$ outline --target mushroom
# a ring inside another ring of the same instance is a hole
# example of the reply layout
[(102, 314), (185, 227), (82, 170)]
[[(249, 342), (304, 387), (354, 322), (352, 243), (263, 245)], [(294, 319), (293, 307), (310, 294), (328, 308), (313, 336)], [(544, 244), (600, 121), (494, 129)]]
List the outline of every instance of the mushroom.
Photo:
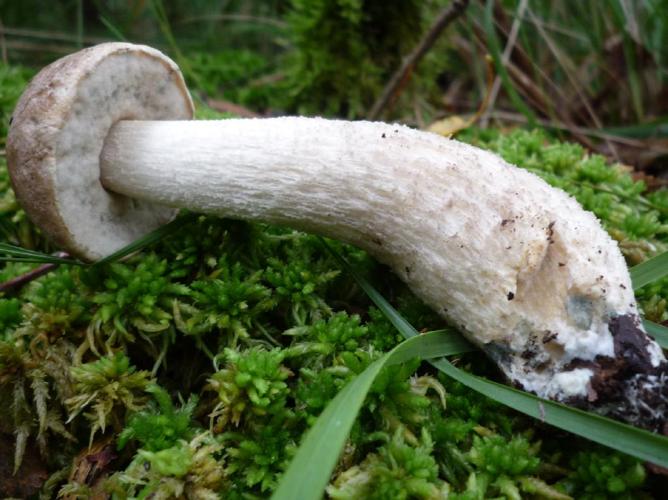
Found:
[(17, 105), (7, 143), (8, 164), (16, 194), (30, 216), (57, 244), (89, 261), (101, 258), (171, 219), (178, 208), (227, 217), (284, 225), (342, 240), (362, 248), (393, 269), (421, 299), (454, 324), (496, 362), (511, 383), (538, 395), (618, 417), (656, 431), (666, 422), (668, 365), (659, 346), (643, 331), (625, 262), (617, 246), (594, 217), (567, 194), (490, 153), (456, 141), (393, 124), (294, 117), (189, 122), (194, 108), (177, 65), (150, 47), (111, 42), (89, 48), (54, 62), (35, 77)]

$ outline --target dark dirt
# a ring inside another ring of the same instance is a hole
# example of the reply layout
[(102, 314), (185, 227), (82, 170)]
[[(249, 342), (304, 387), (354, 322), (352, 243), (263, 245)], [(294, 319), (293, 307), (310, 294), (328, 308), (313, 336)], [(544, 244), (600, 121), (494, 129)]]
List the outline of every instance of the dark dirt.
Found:
[(646, 334), (639, 328), (639, 318), (633, 315), (623, 315), (610, 320), (609, 327), (613, 336), (615, 357), (599, 356), (592, 361), (575, 359), (565, 369), (590, 368), (595, 373), (591, 380), (591, 390), (587, 398), (575, 398), (567, 403), (586, 409), (596, 411), (656, 432), (665, 433), (668, 415), (668, 363), (663, 363), (657, 367), (652, 366), (650, 354), (647, 349), (650, 341)]
[(13, 474), (14, 460), (14, 437), (6, 434), (0, 434), (0, 498), (12, 497), (17, 498), (27, 498), (38, 493), (43, 483), (48, 478), (49, 474), (45, 465), (42, 461), (35, 446), (30, 444), (27, 446), (21, 466), (15, 475)]

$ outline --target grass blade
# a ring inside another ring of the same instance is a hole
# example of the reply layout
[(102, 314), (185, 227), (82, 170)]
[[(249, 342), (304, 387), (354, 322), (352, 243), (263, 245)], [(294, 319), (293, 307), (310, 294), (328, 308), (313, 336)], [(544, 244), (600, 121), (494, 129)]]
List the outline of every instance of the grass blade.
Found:
[(430, 361), (435, 367), (472, 389), (518, 411), (549, 424), (608, 447), (664, 467), (668, 466), (668, 437), (657, 434), (588, 412), (547, 400), (513, 388), (478, 377), (455, 367), (447, 360)]
[[(187, 223), (191, 222), (196, 216), (195, 214), (181, 216), (138, 239), (126, 246), (93, 264), (94, 266), (116, 261), (130, 254), (146, 247), (175, 232)], [(84, 265), (84, 263), (78, 260), (60, 257), (18, 247), (10, 244), (0, 243), (0, 262), (5, 261), (33, 263), (46, 264), (44, 263), (74, 265)]]
[[(516, 389), (478, 377), (455, 367), (447, 360), (429, 361), (435, 367), (470, 388), (496, 401), (541, 421), (603, 445), (664, 467), (668, 466), (668, 437), (653, 433), (601, 416), (538, 397)], [(369, 296), (379, 309), (388, 314), (388, 318), (405, 337), (416, 336), (417, 332), (368, 281), (358, 274), (346, 260), (328, 247), (336, 257), (353, 276), (365, 291), (372, 290)], [(397, 316), (402, 320), (395, 323), (393, 318)]]
[(116, 261), (128, 255), (144, 248), (175, 232), (185, 225), (193, 220), (197, 216), (192, 215), (181, 216), (138, 239), (128, 245), (96, 262), (92, 265), (96, 266)]
[(360, 286), (374, 303), (386, 316), (395, 327), (405, 338), (409, 338), (418, 335), (417, 330), (391, 306), (381, 294), (362, 276), (351, 266), (345, 258), (338, 253), (327, 243), (325, 239), (320, 238), (320, 241), (349, 274), (350, 273)]
[(630, 272), (634, 290), (636, 290), (659, 279), (668, 274), (668, 251), (660, 254), (642, 263), (637, 265), (630, 269)]
[(41, 263), (67, 264), (74, 265), (83, 265), (80, 261), (75, 260), (26, 249), (6, 243), (0, 243), (0, 261), (28, 262)]
[(374, 380), (383, 367), (401, 363), (416, 357), (425, 358), (458, 354), (472, 350), (472, 346), (460, 336), (452, 332), (437, 331), (428, 333), (406, 340), (376, 361), (338, 393), (321, 414), (314, 425), (307, 433), (289, 467), (272, 497), (273, 500), (316, 500), (321, 498), (352, 426)]
[(100, 21), (117, 40), (125, 42), (127, 40), (119, 29), (108, 19), (101, 15), (99, 17)]
[(503, 87), (506, 91), (514, 107), (526, 117), (528, 122), (529, 126), (535, 125), (536, 118), (532, 110), (527, 106), (522, 98), (518, 93), (504, 64), (499, 40), (496, 33), (494, 25), (494, 15), (493, 10), (494, 2), (491, 0), (487, 0), (484, 9), (483, 22), (483, 26), (486, 36), (488, 49), (493, 61), (497, 73), (501, 80)]
[(663, 138), (668, 137), (668, 117), (662, 117), (661, 119), (652, 121), (648, 123), (634, 125), (615, 127), (606, 127), (601, 129), (600, 131), (608, 134), (630, 138), (644, 139), (649, 138)]
[(653, 337), (660, 346), (665, 349), (668, 349), (668, 328), (662, 325), (646, 320), (644, 320), (644, 324), (645, 328), (650, 336)]

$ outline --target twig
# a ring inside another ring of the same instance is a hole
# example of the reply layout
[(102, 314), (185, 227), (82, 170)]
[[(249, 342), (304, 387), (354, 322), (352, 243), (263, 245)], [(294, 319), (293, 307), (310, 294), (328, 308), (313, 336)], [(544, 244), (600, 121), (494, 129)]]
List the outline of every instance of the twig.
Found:
[[(44, 264), (26, 273), (11, 279), (3, 283), (0, 283), (0, 292), (4, 293), (16, 291), (32, 281), (48, 273), (57, 268), (60, 264), (51, 263)], [(66, 252), (59, 252), (55, 255), (58, 257), (65, 258), (69, 256)]]
[[(642, 149), (646, 149), (648, 146), (646, 142), (604, 132), (600, 130), (541, 119), (537, 119), (536, 123), (544, 128), (548, 128), (567, 131), (611, 141), (631, 147)], [(527, 123), (526, 118), (521, 114), (497, 110), (492, 112), (491, 117), (496, 119), (520, 123)], [(668, 154), (668, 148), (654, 147), (654, 151)]]
[(6, 42), (6, 47), (10, 49), (17, 50), (28, 51), (43, 52), (61, 54), (70, 54), (77, 48), (68, 46), (62, 46), (46, 44), (15, 41), (10, 40)]
[(413, 70), (422, 58), (434, 44), (438, 38), (447, 26), (464, 12), (468, 6), (470, 0), (454, 0), (451, 4), (440, 13), (436, 20), (424, 35), (412, 52), (403, 60), (400, 66), (388, 82), (380, 96), (374, 104), (367, 116), (368, 119), (373, 120), (377, 119), (391, 101), (395, 101), (401, 88), (410, 77)]
[[(507, 64), (508, 74), (517, 85), (518, 90), (542, 115), (551, 116), (551, 101), (546, 93), (510, 59)], [(554, 110), (558, 119), (571, 134), (581, 143), (590, 150), (598, 150), (595, 144), (584, 135), (579, 132), (566, 108), (557, 106)], [(543, 70), (535, 61), (530, 61), (532, 66), (556, 94), (566, 101), (566, 97), (562, 90)], [(477, 46), (482, 50), (487, 50), (479, 24), (474, 20), (474, 39)], [(527, 57), (520, 45), (516, 45), (515, 50), (518, 56)], [(507, 30), (497, 22), (495, 22), (498, 28), (508, 37)], [(465, 42), (459, 37), (454, 40), (460, 45)], [(536, 118), (534, 122), (540, 124), (541, 120)]]
[(246, 86), (250, 88), (256, 87), (273, 84), (281, 81), (285, 79), (286, 75), (282, 72), (273, 73), (261, 76), (248, 82)]
[[(504, 66), (508, 64), (512, 52), (517, 40), (517, 38), (524, 13), (528, 5), (528, 0), (521, 0), (517, 10), (517, 14), (512, 24), (510, 33), (508, 37), (507, 42), (502, 55), (502, 63)], [(488, 106), (481, 119), (481, 126), (486, 127), (488, 122), (501, 86), (501, 78), (497, 75), (494, 80), (489, 96)]]

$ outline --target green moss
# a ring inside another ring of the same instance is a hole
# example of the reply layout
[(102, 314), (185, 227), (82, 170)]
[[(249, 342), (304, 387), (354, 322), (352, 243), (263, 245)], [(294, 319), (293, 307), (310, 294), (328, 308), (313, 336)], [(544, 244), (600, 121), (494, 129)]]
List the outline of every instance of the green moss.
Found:
[(31, 283), (24, 293), (23, 314), (26, 320), (26, 326), (35, 334), (45, 334), (52, 338), (70, 333), (73, 329), (82, 327), (90, 322), (92, 304), (79, 277), (79, 269), (63, 267)]
[(612, 451), (602, 452), (591, 451), (587, 452), (580, 452), (571, 459), (572, 472), (564, 482), (565, 489), (573, 494), (578, 493), (578, 498), (589, 499), (605, 499), (609, 498), (624, 499), (635, 499), (643, 496), (640, 492), (646, 478), (646, 472), (642, 465), (636, 460)]
[(0, 299), (0, 340), (4, 340), (8, 338), (12, 329), (19, 324), (22, 319), (21, 308), (21, 302), (17, 299), (4, 299)]
[(211, 414), (217, 430), (221, 431), (230, 423), (238, 426), (242, 419), (247, 420), (259, 416), (276, 415), (285, 407), (288, 394), (288, 387), (286, 380), (292, 373), (282, 364), (286, 353), (279, 349), (267, 351), (261, 348), (253, 348), (245, 351), (235, 351), (227, 348), (224, 354), (226, 366), (213, 374), (209, 381), (209, 387), (218, 394), (219, 401)]
[(327, 492), (333, 499), (354, 499), (358, 498), (381, 499), (421, 499), (446, 498), (449, 490), (448, 484), (438, 479), (438, 465), (432, 456), (433, 444), (428, 433), (424, 430), (418, 444), (412, 445), (406, 443), (401, 429), (397, 429), (391, 440), (366, 458), (360, 465), (354, 466), (338, 475), (337, 479), (328, 487)]
[(263, 495), (275, 488), (282, 472), (286, 469), (290, 459), (294, 454), (297, 440), (294, 434), (294, 429), (287, 425), (280, 419), (271, 419), (263, 425), (251, 425), (252, 432), (240, 433), (229, 432), (221, 436), (225, 444), (225, 453), (227, 465), (225, 471), (228, 477), (232, 478), (230, 490), (242, 493), (256, 492)]
[(123, 449), (128, 441), (136, 441), (141, 449), (151, 452), (157, 452), (175, 446), (181, 440), (190, 440), (195, 434), (192, 420), (194, 411), (198, 400), (197, 396), (191, 396), (187, 402), (182, 407), (175, 409), (167, 392), (158, 385), (151, 385), (145, 390), (153, 395), (156, 404), (152, 404), (146, 409), (133, 415), (128, 419), (128, 423), (119, 436), (118, 441), (118, 448)]
[(71, 368), (71, 376), (76, 394), (65, 401), (70, 415), (70, 421), (82, 412), (88, 410), (85, 414), (86, 419), (90, 422), (90, 443), (98, 431), (105, 432), (107, 424), (111, 423), (116, 431), (120, 431), (125, 420), (129, 413), (142, 409), (148, 401), (146, 391), (152, 381), (147, 371), (136, 371), (135, 367), (131, 366), (129, 358), (121, 352), (117, 354), (103, 357), (95, 361)]
[(536, 451), (526, 439), (520, 437), (507, 440), (500, 435), (479, 437), (474, 435), (472, 448), (468, 453), (468, 458), (482, 472), (492, 477), (498, 477), (503, 475), (512, 477), (535, 473), (540, 461), (536, 456)]
[(260, 315), (274, 307), (274, 302), (271, 297), (271, 291), (260, 283), (262, 272), (249, 273), (238, 263), (229, 265), (223, 260), (207, 279), (194, 281), (190, 285), (190, 293), (193, 302), (191, 306), (179, 305), (179, 328), (186, 333), (193, 335), (200, 335), (214, 331), (231, 334), (234, 338), (249, 337), (248, 331), (259, 319)]
[[(116, 498), (216, 498), (223, 484), (224, 472), (219, 460), (222, 447), (209, 432), (202, 432), (189, 441), (181, 441), (174, 446), (155, 452), (140, 449), (134, 459), (124, 471), (114, 474), (104, 482), (104, 489)], [(61, 495), (67, 490), (62, 489)]]
[(92, 327), (96, 332), (104, 332), (97, 337), (105, 337), (100, 343), (106, 346), (133, 340), (133, 330), (147, 334), (165, 331), (172, 326), (172, 311), (175, 300), (190, 293), (189, 288), (177, 282), (182, 274), (179, 270), (173, 271), (169, 269), (168, 262), (155, 254), (149, 253), (123, 263), (117, 262), (108, 265), (102, 270), (93, 269), (87, 278), (95, 290), (91, 299), (98, 307), (93, 316)]

